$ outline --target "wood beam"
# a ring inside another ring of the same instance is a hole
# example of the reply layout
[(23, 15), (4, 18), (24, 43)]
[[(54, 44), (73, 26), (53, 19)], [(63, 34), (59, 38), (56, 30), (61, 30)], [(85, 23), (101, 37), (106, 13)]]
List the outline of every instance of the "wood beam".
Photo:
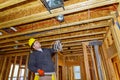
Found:
[(2, 80), (4, 77), (4, 73), (7, 60), (7, 57), (4, 57), (4, 59), (2, 67), (0, 76), (0, 80)]
[[(85, 39), (79, 40), (75, 40), (71, 42), (69, 40), (69, 43), (65, 44), (63, 43), (65, 42), (61, 42), (64, 44), (63, 48), (66, 47), (72, 46), (76, 46), (79, 45), (80, 47), (82, 41), (83, 42), (94, 40), (97, 40), (95, 39), (100, 40), (104, 39), (104, 37), (96, 37), (94, 38)], [(47, 45), (49, 48), (51, 45), (52, 44), (46, 45), (48, 44), (43, 44), (42, 48), (43, 47), (45, 47)], [(23, 47), (25, 48), (29, 48), (29, 46), (25, 46), (27, 47)], [(10, 46), (9, 44), (7, 47)], [(4, 47), (6, 47), (5, 45)], [(15, 45), (14, 44), (14, 46), (15, 46)], [(1, 45), (1, 47), (2, 47), (2, 46)], [(4, 49), (3, 48), (3, 50), (4, 50)], [(16, 50), (16, 49), (15, 48), (15, 50)], [(6, 51), (7, 51), (7, 50), (6, 49)]]
[(72, 55), (79, 54), (83, 54), (83, 51), (79, 52), (71, 52), (73, 53), (69, 52), (65, 52), (61, 53), (65, 56), (66, 55)]
[[(16, 49), (17, 50), (29, 49), (30, 51), (30, 48), (28, 47), (20, 47), (20, 49)], [(6, 48), (8, 49), (4, 49), (4, 51), (9, 51), (16, 50), (12, 48)], [(79, 47), (81, 49), (82, 48), (81, 45), (81, 43), (79, 46), (75, 45), (77, 46), (71, 46), (72, 48), (70, 49), (76, 49), (74, 47)], [(68, 48), (69, 47), (64, 47), (62, 48), (66, 50)]]
[(15, 55), (14, 54), (13, 62), (13, 66), (11, 74), (10, 80), (12, 80), (14, 76), (12, 75), (14, 75), (15, 67), (17, 61), (15, 60), (17, 60), (17, 56)]
[[(14, 48), (4, 48), (4, 51), (8, 51), (15, 50)], [(20, 47), (20, 49), (29, 49), (30, 48), (24, 47)], [(15, 49), (18, 50), (19, 50), (19, 49)]]
[[(83, 47), (80, 46), (81, 44), (78, 46), (71, 46), (71, 49), (76, 49), (76, 47), (80, 49)], [(4, 48), (4, 51), (9, 51), (16, 50), (12, 48), (6, 48), (8, 49)], [(20, 47), (20, 49), (16, 49), (17, 50), (29, 49), (30, 51), (30, 48), (28, 47)], [(63, 50), (66, 49), (64, 50), (68, 49), (68, 47), (64, 47)]]
[(12, 62), (11, 64), (12, 57), (10, 56), (8, 57), (9, 59), (7, 66), (6, 72), (5, 79), (6, 80), (8, 79), (11, 67)]
[(25, 52), (30, 52), (30, 49), (25, 49), (27, 50), (18, 50), (6, 52), (7, 53), (14, 53)]
[(25, 0), (8, 0), (5, 2), (0, 4), (0, 9), (8, 7), (22, 2), (27, 1)]
[(69, 49), (71, 50), (67, 49), (65, 50), (64, 48), (64, 50), (69, 52), (72, 51), (79, 51), (77, 50), (82, 51), (84, 49), (80, 48), (78, 49), (71, 49), (73, 50)]
[(28, 65), (29, 55), (26, 55), (25, 67), (24, 76), (24, 80), (25, 80), (29, 79), (27, 77), (28, 74), (27, 73)]
[(1, 30), (0, 29), (0, 33), (1, 31), (3, 35), (4, 33), (5, 35), (9, 33), (5, 32), (7, 31)]
[(1, 12), (0, 13), (1, 17), (8, 15), (12, 13), (17, 12), (20, 10), (24, 10), (22, 11), (27, 10), (34, 7), (40, 6), (42, 3), (40, 5), (40, 0), (39, 2), (34, 0), (34, 1), (24, 4), (20, 6), (15, 7), (5, 10)]
[[(69, 66), (80, 65), (80, 62), (76, 61), (66, 61), (66, 65)], [(71, 79), (69, 80), (73, 80), (73, 76), (71, 77), (70, 75)], [(73, 75), (73, 72), (71, 72), (71, 75)], [(72, 69), (71, 68), (71, 70), (72, 70)]]
[[(71, 36), (67, 36), (63, 35), (64, 36), (66, 37), (62, 37), (62, 35), (60, 36), (58, 36), (58, 35), (54, 37), (55, 36), (48, 38), (44, 38), (41, 40), (39, 41), (41, 42), (50, 41), (59, 40), (69, 39), (81, 37), (81, 38), (87, 36), (91, 36), (95, 35), (104, 34), (106, 33), (106, 31), (103, 31), (99, 32), (93, 32), (89, 33), (79, 34), (75, 35), (76, 32), (75, 31), (73, 36), (71, 33)], [(69, 41), (70, 40), (68, 40), (68, 41)], [(67, 43), (67, 42), (66, 41), (66, 43)]]
[(108, 47), (107, 48), (108, 43), (106, 39), (102, 45), (102, 47), (104, 54), (103, 55), (105, 58), (106, 65), (107, 67), (107, 71), (109, 79), (114, 80), (118, 80), (116, 78), (114, 69), (113, 64), (111, 59), (109, 59), (108, 52), (107, 53)]
[[(16, 55), (19, 56), (23, 56), (31, 54), (28, 52), (21, 52), (23, 53), (19, 52), (17, 53), (11, 54), (7, 55), (9, 54), (3, 54), (8, 57), (10, 56), (14, 56)], [(20, 54), (19, 55), (19, 53), (20, 53)]]
[[(57, 38), (53, 37), (52, 39), (43, 39), (42, 41), (40, 40), (41, 43), (47, 41), (52, 41), (60, 39), (60, 40), (64, 39), (73, 38), (86, 36), (90, 36), (94, 35), (105, 34), (106, 32), (107, 31), (103, 31), (101, 32), (97, 32), (89, 34), (83, 34), (74, 36), (76, 35), (68, 37), (61, 37), (63, 38), (59, 37), (61, 38)], [(13, 44), (3, 45), (5, 46), (1, 45), (0, 48), (10, 47), (12, 46), (21, 45), (28, 44), (28, 42), (25, 42), (21, 43)], [(62, 42), (63, 44), (67, 43), (71, 43), (77, 41), (77, 42), (81, 40), (77, 40), (69, 41), (70, 40)], [(41, 44), (45, 46), (47, 45), (51, 45), (47, 43), (48, 44)], [(83, 40), (84, 40), (84, 39), (83, 38)]]
[[(10, 37), (21, 35), (32, 33), (37, 32), (51, 30), (61, 28), (67, 27), (70, 26), (78, 25), (92, 22), (104, 20), (111, 19), (113, 17), (111, 16), (105, 16), (103, 17), (95, 18), (81, 21), (71, 23), (59, 25), (57, 26), (53, 26), (45, 28), (35, 30), (23, 32), (19, 33), (6, 35), (2, 36), (0, 36), (0, 39)], [(0, 28), (1, 28), (1, 27), (0, 26)]]
[(91, 80), (91, 74), (90, 76), (91, 72), (90, 74), (90, 68), (88, 55), (87, 48), (86, 46), (89, 44), (85, 43), (82, 43), (84, 56), (85, 69), (86, 75), (86, 80)]
[[(76, 40), (76, 41), (74, 41), (74, 42), (72, 41), (72, 42), (68, 43), (67, 44), (64, 44), (64, 46), (63, 47), (69, 47), (69, 46), (81, 46), (82, 45), (81, 42), (87, 42), (87, 41), (96, 40), (97, 39), (97, 40), (102, 40), (105, 37), (89, 38), (90, 39)], [(73, 42), (73, 43), (72, 42)]]
[(84, 50), (67, 50), (63, 51), (63, 53), (67, 53), (68, 51), (68, 53), (72, 51), (73, 52), (82, 52)]
[(65, 57), (74, 56), (78, 56), (83, 57), (83, 54), (78, 54), (80, 53), (72, 55), (70, 54), (64, 55)]
[(31, 38), (32, 37), (36, 38), (40, 37), (51, 36), (56, 35), (69, 33), (74, 32), (86, 30), (88, 30), (100, 28), (108, 27), (109, 25), (109, 23), (105, 22), (107, 23), (100, 22), (100, 24), (96, 24), (95, 26), (90, 25), (89, 27), (87, 26), (82, 27), (78, 26), (73, 26), (60, 29), (57, 29), (53, 31), (46, 32), (45, 34), (43, 33), (44, 34), (40, 33), (42, 34), (37, 34), (33, 36), (26, 36), (16, 37), (11, 39), (10, 37), (9, 40), (1, 40), (0, 43), (5, 43), (14, 41), (18, 40), (17, 41), (21, 40), (25, 40)]
[[(48, 15), (48, 12), (45, 12), (32, 15), (20, 18), (16, 19), (1, 23), (0, 24), (1, 27), (0, 28), (8, 28), (9, 27), (18, 25), (32, 22), (41, 20), (54, 17), (60, 15), (58, 14), (63, 14), (63, 15), (72, 13), (76, 12), (90, 9), (103, 6), (112, 4), (117, 3), (119, 2), (117, 1), (105, 1), (101, 2), (98, 2), (91, 5), (89, 5), (85, 6), (87, 5), (80, 7), (81, 6), (80, 2), (78, 6), (78, 4), (76, 5), (75, 3), (72, 7), (72, 9), (67, 10), (66, 7), (64, 11), (59, 12), (51, 14)], [(76, 6), (74, 6), (75, 4)], [(77, 8), (75, 7), (77, 6)]]
[(23, 56), (21, 54), (19, 62), (19, 66), (17, 76), (17, 80), (19, 80), (20, 72), (20, 67), (22, 66)]
[[(83, 41), (86, 42), (86, 41), (95, 40), (97, 39), (97, 40), (100, 40), (103, 39), (105, 37), (89, 38), (89, 39), (84, 39), (77, 42), (75, 41), (75, 43), (69, 43), (69, 44), (65, 44), (63, 45), (63, 48), (66, 48), (66, 47), (71, 47), (71, 46), (81, 46), (82, 45), (81, 42), (83, 42)], [(5, 49), (5, 50), (3, 49), (5, 52), (10, 52), (11, 50), (15, 50), (15, 53), (17, 49), (13, 49), (12, 47), (11, 49)], [(28, 46), (25, 47), (23, 48), (28, 48), (30, 52), (30, 50)], [(50, 45), (46, 47), (50, 47)], [(44, 47), (44, 45), (42, 47)], [(21, 47), (19, 47), (20, 49)], [(20, 51), (18, 51), (20, 53)], [(28, 51), (26, 50), (26, 51)], [(23, 50), (23, 49), (22, 49)], [(24, 52), (24, 51), (23, 51)]]
[(114, 15), (114, 23), (115, 24), (111, 25), (110, 29), (112, 33), (114, 39), (115, 45), (118, 53), (119, 59), (120, 57), (120, 29), (119, 29), (117, 24), (115, 23), (118, 22), (119, 22), (120, 20), (120, 16), (118, 17), (118, 21), (117, 20), (117, 19)]
[(69, 50), (80, 49), (82, 50), (82, 47), (80, 46), (76, 46), (76, 47), (64, 48), (62, 49), (67, 50)]

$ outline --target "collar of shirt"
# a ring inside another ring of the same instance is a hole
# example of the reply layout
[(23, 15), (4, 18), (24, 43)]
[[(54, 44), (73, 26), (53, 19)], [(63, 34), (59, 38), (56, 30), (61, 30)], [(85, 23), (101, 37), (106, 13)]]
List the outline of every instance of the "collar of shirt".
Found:
[(43, 52), (43, 51), (40, 47), (40, 49), (37, 50)]

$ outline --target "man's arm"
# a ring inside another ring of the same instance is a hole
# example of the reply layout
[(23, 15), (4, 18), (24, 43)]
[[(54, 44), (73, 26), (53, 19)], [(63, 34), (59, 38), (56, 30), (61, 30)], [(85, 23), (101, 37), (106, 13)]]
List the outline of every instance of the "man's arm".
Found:
[(53, 54), (57, 52), (57, 51), (52, 48), (49, 48), (50, 53)]
[(29, 58), (28, 67), (32, 72), (36, 73), (38, 69), (37, 68), (35, 62), (35, 55), (34, 57), (33, 53), (31, 53)]

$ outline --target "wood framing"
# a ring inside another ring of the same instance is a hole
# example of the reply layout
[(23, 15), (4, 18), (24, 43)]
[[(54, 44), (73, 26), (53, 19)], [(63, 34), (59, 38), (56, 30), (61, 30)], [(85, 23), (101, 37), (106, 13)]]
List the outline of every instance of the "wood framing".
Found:
[(14, 5), (25, 1), (27, 0), (14, 0), (16, 1), (12, 0), (9, 0), (0, 4), (0, 9), (5, 8), (9, 6)]
[[(59, 51), (58, 54), (52, 56), (52, 59), (55, 64), (55, 68), (57, 79), (58, 80), (98, 80), (102, 79), (107, 80), (119, 80), (120, 67), (119, 63), (120, 63), (120, 22), (120, 0), (62, 0), (64, 5), (64, 9), (60, 7), (61, 8), (56, 8), (51, 10), (51, 14), (45, 6), (41, 0), (0, 0), (0, 80), (4, 80), (16, 78), (16, 80), (20, 80), (21, 72), (22, 70), (23, 74), (21, 78), (25, 80), (33, 80), (35, 75), (34, 72), (30, 71), (28, 68), (29, 56), (33, 50), (28, 44), (29, 38), (34, 38), (40, 42), (42, 48), (52, 48), (55, 41), (60, 40), (62, 44), (62, 51)], [(96, 40), (102, 42), (102, 46), (97, 46), (93, 48), (88, 43)], [(63, 15), (63, 20), (59, 22), (58, 15)], [(73, 69), (76, 67), (80, 67), (80, 70), (76, 71)], [(17, 76), (14, 75), (16, 68), (18, 67)], [(76, 79), (76, 72), (80, 77)], [(60, 0), (49, 0), (54, 2), (59, 1)], [(98, 55), (94, 54), (98, 52)], [(6, 67), (4, 67), (7, 66), (7, 70)]]
[(88, 56), (87, 47), (85, 47), (89, 44), (87, 43), (82, 43), (83, 47), (84, 60), (85, 67), (86, 77), (87, 80), (91, 80), (90, 72), (90, 68), (88, 60)]

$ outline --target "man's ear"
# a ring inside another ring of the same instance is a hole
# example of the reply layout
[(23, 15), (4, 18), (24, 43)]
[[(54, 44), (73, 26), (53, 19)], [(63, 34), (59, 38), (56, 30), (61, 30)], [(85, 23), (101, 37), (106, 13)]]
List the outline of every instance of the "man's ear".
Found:
[(33, 45), (34, 46), (32, 46), (34, 50), (35, 48), (37, 47)]

